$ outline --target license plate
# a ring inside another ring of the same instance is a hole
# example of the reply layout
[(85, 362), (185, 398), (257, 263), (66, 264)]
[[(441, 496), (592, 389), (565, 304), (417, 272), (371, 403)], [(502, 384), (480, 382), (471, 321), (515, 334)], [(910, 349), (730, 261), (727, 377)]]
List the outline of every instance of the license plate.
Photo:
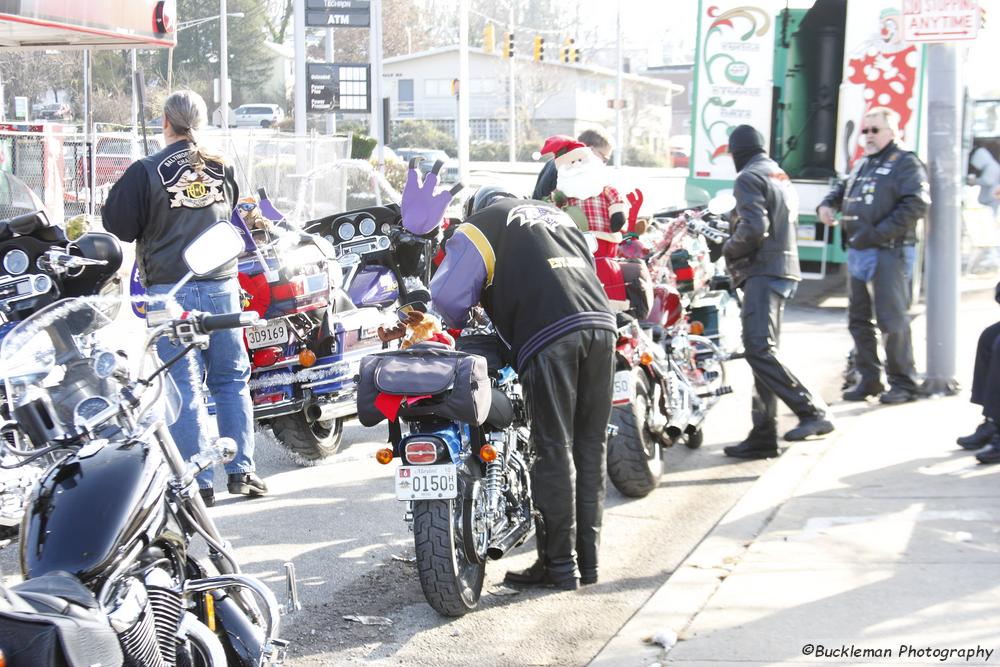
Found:
[(262, 327), (257, 327), (246, 330), (246, 336), (249, 349), (255, 349), (277, 345), (282, 345), (288, 342), (289, 333), (284, 319), (273, 321)]
[(443, 465), (417, 466), (402, 466), (397, 470), (395, 480), (395, 488), (397, 499), (403, 501), (437, 499), (449, 499), (457, 496), (457, 481), (456, 468), (452, 465)]
[(630, 403), (632, 397), (632, 389), (633, 379), (631, 370), (624, 370), (615, 373), (613, 383), (613, 404), (617, 405)]

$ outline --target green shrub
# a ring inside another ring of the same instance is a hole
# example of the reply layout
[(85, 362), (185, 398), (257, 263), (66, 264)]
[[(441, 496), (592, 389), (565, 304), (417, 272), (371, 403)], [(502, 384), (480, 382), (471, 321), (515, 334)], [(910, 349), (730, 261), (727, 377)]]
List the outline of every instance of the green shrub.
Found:
[(509, 145), (505, 143), (484, 141), (475, 142), (470, 145), (470, 160), (475, 161), (499, 162), (508, 160), (509, 152)]
[(623, 165), (637, 167), (664, 167), (668, 166), (668, 159), (666, 154), (661, 155), (652, 151), (645, 146), (636, 146), (634, 147), (627, 147), (624, 152), (622, 161)]
[(538, 140), (530, 139), (517, 146), (517, 157), (518, 161), (534, 161), (533, 154), (541, 150), (542, 142)]
[(353, 134), (352, 139), (351, 158), (356, 159), (369, 160), (377, 144), (377, 139), (369, 136), (358, 134)]
[(420, 120), (404, 120), (392, 125), (390, 144), (394, 147), (410, 147), (434, 149), (441, 149), (453, 156), (457, 154), (457, 146), (455, 138), (428, 121)]

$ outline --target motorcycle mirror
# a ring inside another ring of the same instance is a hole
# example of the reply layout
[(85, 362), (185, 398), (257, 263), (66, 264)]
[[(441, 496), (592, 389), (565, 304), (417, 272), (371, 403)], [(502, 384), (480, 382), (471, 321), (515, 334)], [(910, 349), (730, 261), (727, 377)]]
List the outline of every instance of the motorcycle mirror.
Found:
[(213, 445), (213, 453), (215, 457), (221, 463), (227, 463), (231, 461), (235, 458), (237, 451), (237, 445), (234, 439), (227, 437), (221, 437), (216, 439)]
[(423, 313), (427, 313), (427, 303), (420, 301), (415, 301), (410, 303), (409, 303), (402, 306), (395, 311), (400, 322), (404, 323), (408, 322), (408, 314), (414, 311)]
[(709, 212), (714, 215), (721, 215), (727, 213), (735, 208), (737, 203), (735, 198), (730, 192), (717, 195), (710, 200), (707, 207)]
[(196, 276), (203, 276), (211, 273), (239, 256), (244, 248), (244, 241), (234, 226), (225, 220), (216, 223), (205, 230), (184, 249), (182, 256), (190, 272)]

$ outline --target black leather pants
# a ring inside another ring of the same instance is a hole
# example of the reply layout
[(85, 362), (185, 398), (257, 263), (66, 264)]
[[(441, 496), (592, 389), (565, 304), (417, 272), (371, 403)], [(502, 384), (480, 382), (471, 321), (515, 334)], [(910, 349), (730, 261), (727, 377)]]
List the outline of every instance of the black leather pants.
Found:
[(887, 379), (891, 387), (911, 392), (918, 391), (908, 312), (910, 301), (906, 262), (904, 248), (879, 249), (876, 274), (870, 283), (849, 276), (848, 303), (849, 330), (853, 338), (856, 352), (856, 365), (864, 384), (874, 384), (881, 381), (882, 365), (879, 354), (876, 326), (881, 333), (885, 349)]
[(971, 403), (983, 406), (983, 415), (1000, 424), (1000, 321), (985, 328), (979, 338), (976, 355), (971, 393)]
[(742, 340), (745, 350), (745, 357), (751, 368), (754, 378), (754, 386), (752, 400), (752, 436), (769, 440), (776, 438), (777, 419), (777, 400), (781, 399), (800, 419), (820, 415), (823, 410), (817, 406), (810, 392), (778, 358), (777, 353), (785, 298), (775, 286), (775, 279), (768, 276), (755, 276), (747, 279), (743, 286), (743, 301), (741, 310)]
[(603, 330), (583, 330), (568, 334), (551, 343), (530, 360), (519, 376), (524, 391), (536, 456), (532, 479), (534, 501), (545, 522), (546, 545), (539, 545), (551, 573), (558, 579), (576, 573), (577, 557), (581, 572), (596, 574), (606, 483), (606, 431), (611, 412), (615, 333)]

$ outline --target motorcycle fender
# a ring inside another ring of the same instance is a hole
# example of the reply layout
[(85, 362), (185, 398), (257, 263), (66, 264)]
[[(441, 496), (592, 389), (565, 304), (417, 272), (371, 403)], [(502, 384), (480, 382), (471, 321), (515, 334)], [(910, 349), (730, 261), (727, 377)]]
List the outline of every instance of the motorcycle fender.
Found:
[(258, 667), (264, 645), (264, 635), (262, 630), (251, 622), (243, 611), (228, 594), (215, 600), (215, 618), (222, 643), (226, 651), (229, 665), (238, 665), (242, 667)]

